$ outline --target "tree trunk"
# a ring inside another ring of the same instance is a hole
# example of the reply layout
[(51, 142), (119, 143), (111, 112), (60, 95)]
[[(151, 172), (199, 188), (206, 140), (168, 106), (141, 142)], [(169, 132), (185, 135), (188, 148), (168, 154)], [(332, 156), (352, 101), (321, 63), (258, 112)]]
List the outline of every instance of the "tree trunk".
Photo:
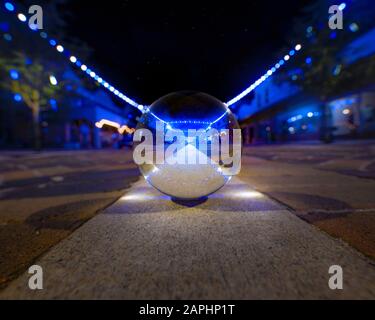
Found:
[(40, 110), (39, 105), (34, 105), (32, 109), (33, 122), (34, 144), (34, 148), (36, 151), (40, 151), (42, 148), (41, 134), (40, 123)]

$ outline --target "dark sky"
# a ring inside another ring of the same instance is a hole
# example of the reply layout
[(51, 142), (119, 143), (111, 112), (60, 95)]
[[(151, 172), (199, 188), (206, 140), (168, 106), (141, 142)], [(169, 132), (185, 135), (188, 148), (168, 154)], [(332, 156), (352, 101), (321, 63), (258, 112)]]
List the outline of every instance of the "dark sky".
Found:
[(72, 17), (68, 20), (68, 33), (83, 40), (94, 49), (91, 59), (92, 64), (101, 75), (119, 89), (141, 103), (149, 104), (164, 94), (179, 90), (196, 90), (209, 93), (224, 101), (230, 99), (266, 70), (275, 60), (277, 51), (287, 44), (287, 36), (291, 29), (293, 17), (299, 15), (307, 0), (272, 1), (268, 0), (258, 1), (185, 1), (125, 0), (109, 1), (81, 1), (71, 0), (66, 8)]

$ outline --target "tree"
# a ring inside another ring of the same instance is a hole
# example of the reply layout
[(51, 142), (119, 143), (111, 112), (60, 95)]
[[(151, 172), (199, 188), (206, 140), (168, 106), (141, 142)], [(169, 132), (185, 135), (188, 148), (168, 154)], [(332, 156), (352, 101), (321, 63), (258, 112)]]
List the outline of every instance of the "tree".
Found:
[[(0, 72), (5, 73), (0, 75), (0, 86), (13, 93), (21, 95), (24, 102), (30, 109), (32, 113), (34, 133), (34, 145), (37, 149), (41, 149), (41, 132), (39, 123), (41, 116), (41, 112), (48, 108), (50, 99), (59, 100), (60, 97), (65, 99), (69, 94), (68, 90), (61, 96), (61, 89), (67, 82), (61, 82), (62, 74), (66, 71), (72, 68), (72, 64), (67, 60), (65, 55), (60, 54), (53, 50), (48, 42), (41, 38), (39, 32), (32, 32), (26, 24), (19, 23), (18, 19), (12, 19), (12, 15), (4, 14), (0, 9), (0, 19), (8, 29), (8, 31), (12, 36), (12, 40), (1, 43), (0, 58)], [(45, 29), (41, 31), (48, 33), (48, 36), (53, 39), (58, 39), (77, 56), (84, 60), (89, 56), (91, 51), (85, 43), (71, 36), (65, 32), (66, 18), (63, 8), (67, 4), (68, 0), (60, 0), (52, 1), (43, 0), (38, 2), (43, 8), (44, 18), (43, 22)], [(73, 89), (79, 86), (83, 86), (92, 88), (93, 83), (84, 77), (77, 83), (69, 83)], [(9, 71), (16, 70), (20, 75), (18, 80), (9, 78)], [(56, 86), (51, 85), (49, 79), (50, 75), (54, 75), (59, 81)], [(29, 0), (25, 0), (23, 3), (24, 12), (27, 12), (27, 8), (35, 2)]]
[(288, 62), (288, 67), (279, 73), (276, 81), (290, 81), (300, 87), (302, 91), (315, 97), (321, 102), (322, 121), (321, 128), (321, 138), (328, 143), (332, 136), (332, 129), (329, 124), (329, 111), (326, 104), (327, 100), (339, 94), (355, 89), (358, 85), (371, 82), (375, 77), (374, 56), (354, 63), (347, 63), (343, 57), (343, 51), (347, 45), (361, 34), (374, 27), (374, 7), (371, 0), (352, 0), (343, 11), (344, 29), (331, 30), (328, 25), (328, 8), (338, 2), (319, 0), (304, 9), (304, 14), (294, 21), (294, 30), (289, 40), (289, 44), (303, 43), (303, 51)]
[(0, 68), (7, 73), (16, 72), (17, 76), (13, 76), (11, 81), (4, 81), (0, 83), (5, 89), (9, 90), (14, 94), (19, 94), (25, 103), (30, 109), (32, 114), (34, 138), (34, 146), (36, 150), (40, 150), (42, 148), (40, 124), (40, 113), (42, 107), (47, 107), (50, 99), (56, 97), (63, 85), (61, 82), (55, 84), (55, 74), (51, 72), (51, 68), (46, 67), (41, 60), (34, 60), (29, 64), (27, 56), (23, 53), (17, 52), (8, 58), (0, 57)]

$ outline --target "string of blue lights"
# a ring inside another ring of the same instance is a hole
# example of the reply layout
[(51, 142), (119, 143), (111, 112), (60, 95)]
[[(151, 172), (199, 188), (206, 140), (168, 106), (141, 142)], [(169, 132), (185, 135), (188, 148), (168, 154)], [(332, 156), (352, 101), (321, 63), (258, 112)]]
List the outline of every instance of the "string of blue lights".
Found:
[[(145, 108), (144, 106), (138, 103), (117, 89), (105, 80), (90, 67), (89, 67), (81, 61), (75, 56), (70, 54), (64, 47), (63, 45), (58, 43), (55, 39), (48, 37), (46, 32), (42, 31), (40, 34), (41, 38), (47, 40), (52, 47), (56, 49), (58, 53), (63, 54), (69, 59), (72, 64), (73, 64), (88, 76), (94, 80), (100, 85), (127, 103), (143, 112)], [(27, 22), (27, 18), (25, 14), (17, 10), (16, 5), (10, 2), (5, 2), (4, 7), (8, 12), (16, 14), (19, 21), (23, 23)], [(29, 25), (29, 28), (33, 31), (37, 31), (37, 27), (33, 25)], [(50, 79), (52, 85), (54, 83), (56, 79)]]
[[(138, 103), (117, 89), (106, 81), (90, 68), (76, 57), (72, 55), (67, 54), (67, 56), (74, 65), (79, 68), (103, 87), (111, 92), (127, 103), (143, 112), (146, 112), (150, 109)], [(243, 91), (239, 94), (227, 102), (225, 103), (229, 107), (238, 102), (250, 93), (270, 77), (299, 51), (303, 48), (301, 44), (297, 44), (296, 46), (263, 75)], [(49, 37), (45, 32), (40, 32), (41, 37), (49, 41), (49, 44), (53, 47), (60, 53), (65, 53), (66, 51), (64, 47), (55, 40)], [(5, 2), (4, 5), (5, 9), (9, 12), (18, 13), (14, 4), (10, 2)], [(16, 17), (22, 22), (26, 22), (27, 20), (26, 16), (21, 12), (19, 12)], [(342, 3), (338, 6), (340, 11), (346, 8), (346, 3)], [(31, 29), (35, 31), (35, 27), (30, 26)]]
[[(293, 49), (289, 51), (289, 54), (287, 54), (278, 62), (263, 75), (252, 84), (239, 94), (227, 102), (226, 105), (229, 107), (242, 99), (250, 93), (257, 87), (263, 83), (268, 78), (275, 73), (277, 69), (278, 69), (282, 66), (293, 57), (296, 53), (302, 49), (302, 45), (301, 44), (297, 44)], [(339, 10), (342, 11), (346, 8), (346, 3), (341, 3), (338, 7)], [(311, 58), (307, 58), (307, 63), (311, 63)]]
[(225, 104), (229, 107), (242, 99), (250, 93), (257, 87), (270, 77), (272, 75), (276, 72), (277, 68), (278, 69), (288, 61), (300, 50), (301, 50), (302, 46), (301, 44), (297, 44), (293, 49), (289, 51), (289, 54), (287, 54), (278, 62), (263, 75), (243, 91)]

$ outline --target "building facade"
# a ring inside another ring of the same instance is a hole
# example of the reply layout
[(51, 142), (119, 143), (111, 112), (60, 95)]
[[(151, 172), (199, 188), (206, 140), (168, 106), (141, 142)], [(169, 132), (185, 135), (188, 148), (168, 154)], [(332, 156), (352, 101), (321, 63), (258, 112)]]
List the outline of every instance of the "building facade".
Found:
[[(107, 92), (99, 88), (94, 90), (88, 90), (82, 87), (73, 90), (68, 87), (63, 99), (56, 101), (51, 99), (48, 106), (40, 111), (40, 123), (42, 134), (42, 144), (44, 148), (86, 149), (99, 148), (116, 148), (128, 133), (120, 128), (126, 125), (130, 127), (134, 125), (133, 115), (129, 113), (128, 108), (115, 103)], [(0, 95), (0, 148), (6, 149), (15, 148), (31, 148), (33, 144), (33, 128), (31, 111), (21, 99), (15, 99), (14, 95), (6, 91), (2, 91)], [(72, 71), (64, 73), (64, 78), (72, 80), (76, 77)]]
[[(375, 137), (375, 79), (362, 88), (331, 99), (325, 104), (312, 96), (306, 94), (291, 82), (285, 82), (277, 83), (274, 78), (270, 77), (255, 89), (253, 99), (248, 103), (237, 106), (237, 115), (243, 130), (243, 139), (245, 144), (282, 142), (323, 139), (327, 132), (333, 138), (364, 138)], [(375, 27), (348, 45), (342, 53), (341, 59), (348, 65), (375, 54)]]

